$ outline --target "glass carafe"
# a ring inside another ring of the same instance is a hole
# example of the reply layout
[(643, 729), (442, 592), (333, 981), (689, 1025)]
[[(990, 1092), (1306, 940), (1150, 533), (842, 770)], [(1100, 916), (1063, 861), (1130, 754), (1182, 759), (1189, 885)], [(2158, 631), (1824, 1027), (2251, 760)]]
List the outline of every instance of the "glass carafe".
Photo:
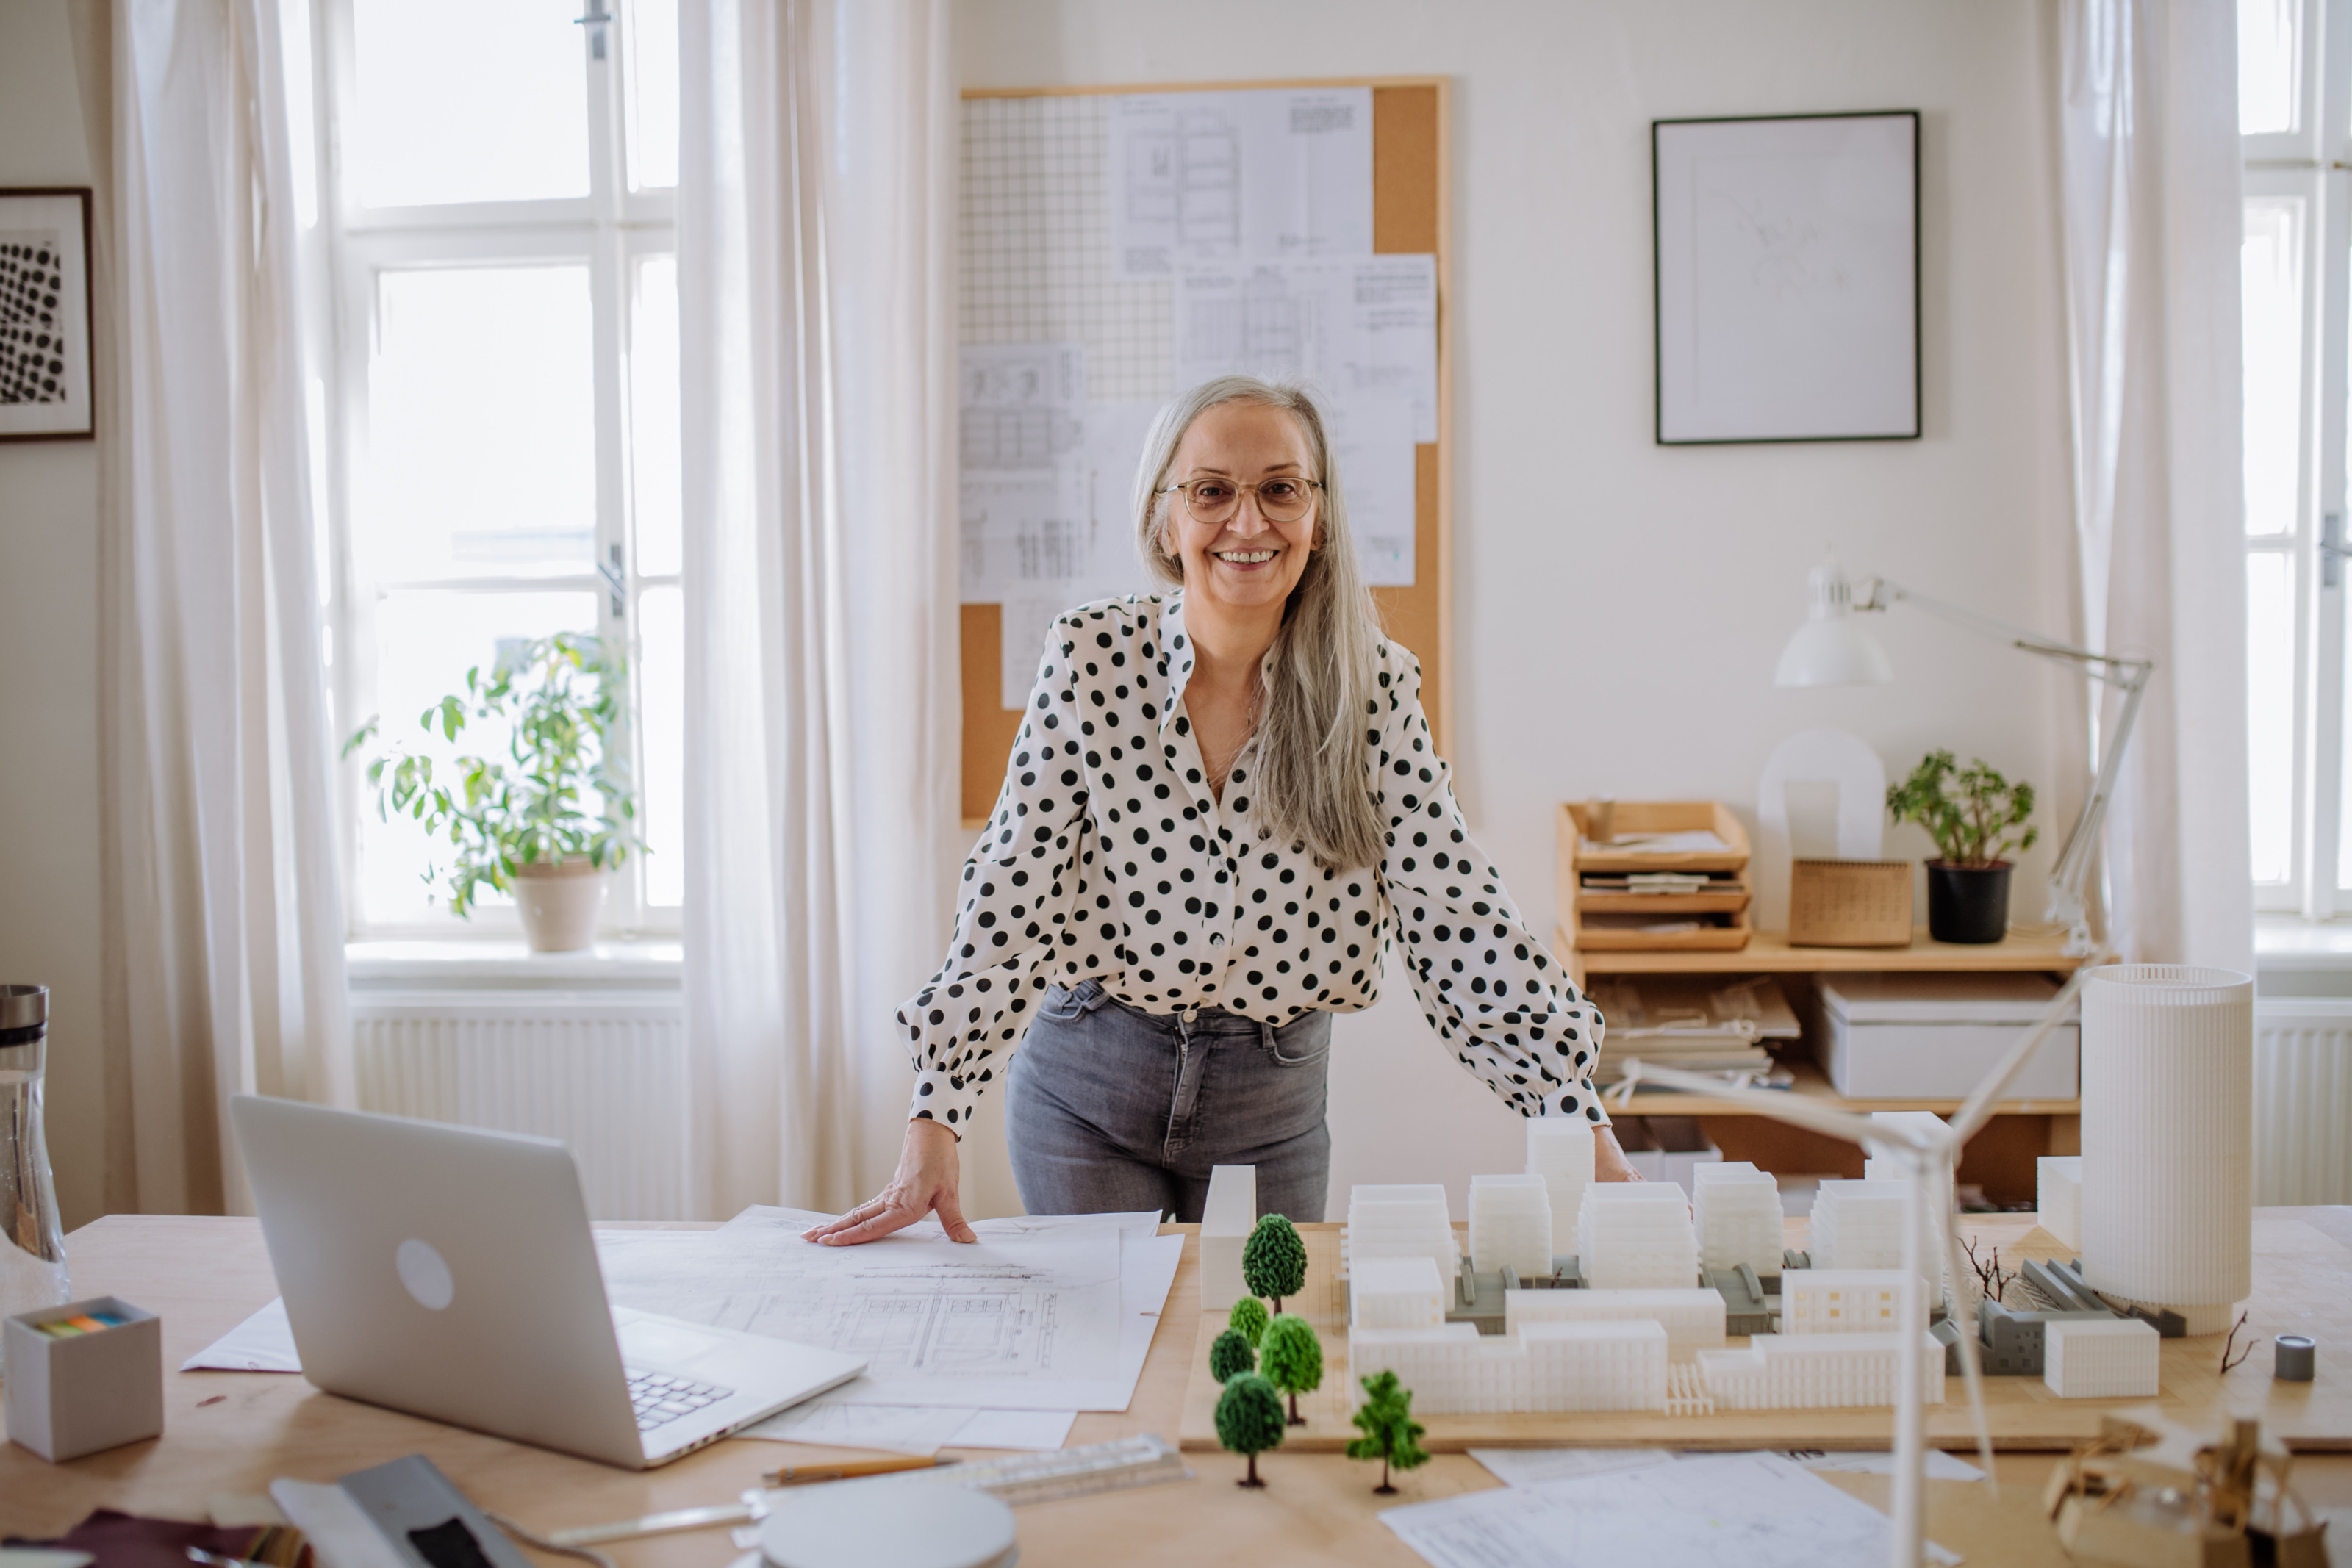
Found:
[(0, 984), (0, 1318), (69, 1301), (71, 1292), (59, 1219), (43, 1130), (43, 1092), (47, 998), (46, 987)]

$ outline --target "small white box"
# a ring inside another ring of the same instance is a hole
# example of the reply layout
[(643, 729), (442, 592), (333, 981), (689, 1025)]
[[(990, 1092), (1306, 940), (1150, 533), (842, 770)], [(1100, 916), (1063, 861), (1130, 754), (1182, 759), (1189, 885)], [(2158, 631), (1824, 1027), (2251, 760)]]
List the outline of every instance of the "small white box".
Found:
[(2080, 1209), (2083, 1158), (2076, 1156), (2044, 1156), (2037, 1159), (2037, 1223), (2064, 1248), (2080, 1249)]
[(1254, 1166), (1214, 1166), (1203, 1209), (1199, 1245), (1202, 1308), (1205, 1312), (1225, 1312), (1246, 1292), (1242, 1271), (1243, 1250), (1257, 1219)]
[[(162, 1434), (163, 1427), (160, 1318), (110, 1295), (17, 1314), (0, 1323), (0, 1355), (5, 1361), (5, 1402), (7, 1437), (54, 1464)], [(99, 1312), (126, 1320), (100, 1332), (60, 1340), (42, 1333), (37, 1325)]]
[[(1852, 1098), (1966, 1098), (2045, 1009), (2059, 988), (2042, 976), (2031, 974), (1824, 974), (1818, 984), (1827, 1024), (1830, 1076), (1838, 1093)], [(2079, 1023), (2071, 1020), (2053, 1031), (2005, 1091), (2003, 1099), (2074, 1100), (2078, 1092)]]
[(2151, 1324), (2137, 1319), (2057, 1319), (2044, 1325), (2044, 1382), (2060, 1397), (2123, 1398), (2154, 1397), (2159, 1393), (2160, 1334)]

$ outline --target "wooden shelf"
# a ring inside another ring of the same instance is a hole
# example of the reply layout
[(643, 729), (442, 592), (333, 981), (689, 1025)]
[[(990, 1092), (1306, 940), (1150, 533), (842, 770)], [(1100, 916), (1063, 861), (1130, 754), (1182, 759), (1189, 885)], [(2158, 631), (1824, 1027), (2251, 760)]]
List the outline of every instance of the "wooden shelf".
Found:
[[(1621, 1105), (1612, 1084), (1600, 1086), (1602, 1101), (1612, 1115), (1751, 1116), (1764, 1113), (1746, 1101), (1720, 1099), (1706, 1094), (1647, 1088), (1637, 1088), (1628, 1103)], [(1789, 1092), (1827, 1107), (1859, 1113), (1884, 1111), (1922, 1111), (1948, 1115), (1964, 1103), (1959, 1098), (1853, 1100), (1838, 1094), (1822, 1071), (1810, 1061), (1783, 1059), (1780, 1064), (1790, 1071), (1795, 1081)], [(2079, 1115), (2080, 1100), (2015, 1100), (1998, 1103), (1995, 1110), (2001, 1114)], [(1638, 1042), (1621, 1047), (1606, 1046), (1610, 1051), (1638, 1056)]]
[(1906, 947), (1843, 947), (1790, 946), (1783, 931), (1757, 930), (1746, 946), (1736, 950), (1576, 950), (1566, 932), (1555, 927), (1554, 953), (1580, 984), (1586, 974), (1727, 974), (1737, 973), (2071, 971), (2092, 960), (2065, 955), (2063, 935), (2012, 936), (1997, 944), (1960, 945), (1932, 941), (1924, 926), (1915, 929), (1912, 942)]

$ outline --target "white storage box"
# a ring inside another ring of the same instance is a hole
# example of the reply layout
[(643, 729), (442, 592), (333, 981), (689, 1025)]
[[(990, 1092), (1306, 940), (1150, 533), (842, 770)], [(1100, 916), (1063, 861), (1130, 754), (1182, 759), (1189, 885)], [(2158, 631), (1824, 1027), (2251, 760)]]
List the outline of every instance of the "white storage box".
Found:
[[(26, 1312), (0, 1322), (5, 1340), (6, 1428), (8, 1437), (53, 1463), (160, 1435), (163, 1427), (160, 1318), (110, 1296)], [(72, 1338), (56, 1339), (39, 1331), (38, 1324), (100, 1312), (123, 1320), (119, 1325)]]
[[(1819, 986), (1827, 1030), (1829, 1075), (1839, 1094), (1856, 1099), (1962, 1099), (1974, 1091), (2021, 1034), (2031, 1030), (2057, 991), (2057, 985), (2039, 974), (1823, 974)], [(2079, 1019), (2059, 1026), (2023, 1067), (2002, 1095), (2004, 1099), (2074, 1100), (2078, 1093)]]

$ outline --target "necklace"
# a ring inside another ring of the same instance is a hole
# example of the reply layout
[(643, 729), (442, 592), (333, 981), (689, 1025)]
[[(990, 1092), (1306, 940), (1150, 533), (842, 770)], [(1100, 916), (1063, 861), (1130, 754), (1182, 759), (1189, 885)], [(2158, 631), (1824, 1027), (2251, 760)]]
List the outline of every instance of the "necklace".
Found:
[(1220, 794), (1234, 763), (1255, 737), (1259, 717), (1260, 690), (1259, 682), (1253, 680), (1246, 716), (1246, 727), (1241, 739), (1219, 758), (1213, 758), (1203, 749), (1203, 762), (1213, 792)]

